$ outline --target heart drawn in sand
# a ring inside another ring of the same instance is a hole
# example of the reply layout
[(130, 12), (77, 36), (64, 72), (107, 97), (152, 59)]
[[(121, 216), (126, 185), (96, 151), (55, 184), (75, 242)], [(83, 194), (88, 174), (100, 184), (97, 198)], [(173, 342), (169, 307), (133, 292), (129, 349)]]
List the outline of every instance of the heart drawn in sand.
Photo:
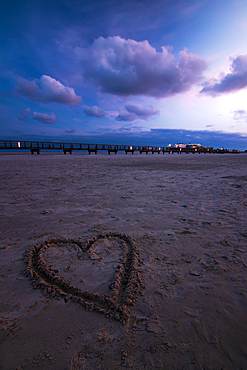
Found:
[(70, 299), (75, 302), (80, 304), (89, 311), (94, 311), (105, 314), (109, 318), (125, 322), (130, 315), (129, 306), (135, 303), (140, 285), (140, 281), (138, 271), (138, 251), (132, 239), (125, 234), (111, 233), (101, 234), (85, 242), (80, 239), (75, 240), (62, 238), (56, 239), (51, 239), (43, 243), (35, 245), (32, 249), (27, 252), (26, 257), (27, 263), (26, 274), (32, 281), (34, 287), (39, 288), (54, 298), (64, 298), (66, 302)]

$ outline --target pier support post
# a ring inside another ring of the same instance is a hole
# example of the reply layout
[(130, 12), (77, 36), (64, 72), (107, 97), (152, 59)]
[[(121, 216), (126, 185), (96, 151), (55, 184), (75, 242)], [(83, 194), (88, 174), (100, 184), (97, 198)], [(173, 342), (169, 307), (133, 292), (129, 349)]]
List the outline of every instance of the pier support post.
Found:
[(72, 149), (70, 148), (66, 149), (63, 149), (64, 154), (66, 154), (68, 152), (70, 154), (72, 154)]
[(33, 152), (37, 152), (38, 156), (40, 153), (40, 148), (31, 148), (30, 150), (32, 155), (35, 153)]

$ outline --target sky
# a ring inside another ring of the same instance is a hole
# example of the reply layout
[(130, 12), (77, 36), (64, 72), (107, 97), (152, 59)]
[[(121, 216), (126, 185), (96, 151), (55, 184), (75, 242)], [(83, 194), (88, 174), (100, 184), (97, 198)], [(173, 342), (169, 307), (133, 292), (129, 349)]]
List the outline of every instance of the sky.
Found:
[(108, 144), (153, 145), (165, 146), (176, 143), (197, 143), (208, 146), (247, 150), (247, 0), (92, 0), (88, 1), (82, 0), (2, 0), (0, 6), (0, 139), (59, 141)]

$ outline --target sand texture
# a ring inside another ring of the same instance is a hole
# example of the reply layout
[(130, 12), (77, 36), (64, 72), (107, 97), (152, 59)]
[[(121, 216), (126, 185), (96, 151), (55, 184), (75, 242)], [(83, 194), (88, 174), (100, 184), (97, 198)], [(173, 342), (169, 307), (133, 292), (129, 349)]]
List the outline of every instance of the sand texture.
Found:
[(0, 297), (1, 301), (0, 338), (0, 370), (23, 369), (87, 370), (97, 369), (247, 369), (247, 154), (144, 155), (136, 154), (99, 155), (77, 154), (68, 155), (44, 153), (32, 156), (28, 154), (0, 154), (1, 187), (0, 210)]

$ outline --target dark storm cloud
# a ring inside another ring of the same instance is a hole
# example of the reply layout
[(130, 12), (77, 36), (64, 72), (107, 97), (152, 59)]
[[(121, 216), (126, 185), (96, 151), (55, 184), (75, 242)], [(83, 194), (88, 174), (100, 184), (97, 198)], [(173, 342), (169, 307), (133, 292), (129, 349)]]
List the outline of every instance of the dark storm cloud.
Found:
[(84, 75), (85, 80), (96, 85), (104, 92), (122, 96), (139, 95), (153, 96), (157, 98), (168, 97), (187, 91), (200, 80), (203, 72), (207, 66), (205, 61), (197, 55), (189, 53), (185, 50), (179, 53), (180, 61), (177, 63), (174, 56), (171, 52), (169, 47), (162, 47), (162, 52), (158, 52), (151, 46), (147, 40), (139, 42), (131, 39), (126, 40), (118, 36), (105, 38), (99, 37), (87, 51), (87, 55), (83, 61)]
[(233, 59), (231, 67), (231, 72), (225, 75), (218, 81), (214, 79), (208, 82), (204, 88), (199, 93), (215, 96), (226, 93), (231, 93), (239, 91), (247, 86), (247, 54), (243, 55), (237, 57), (237, 58)]
[(105, 111), (100, 108), (96, 106), (91, 106), (93, 107), (86, 107), (83, 109), (84, 113), (88, 116), (99, 118), (105, 117)]
[(73, 106), (77, 105), (81, 102), (82, 98), (76, 95), (74, 89), (69, 87), (65, 86), (55, 79), (54, 79), (49, 76), (44, 75), (38, 80), (34, 80), (30, 81), (22, 77), (18, 77), (16, 82), (17, 86), (14, 90), (14, 93), (21, 95), (25, 97), (30, 100), (45, 103), (49, 103), (53, 102), (60, 103)]

